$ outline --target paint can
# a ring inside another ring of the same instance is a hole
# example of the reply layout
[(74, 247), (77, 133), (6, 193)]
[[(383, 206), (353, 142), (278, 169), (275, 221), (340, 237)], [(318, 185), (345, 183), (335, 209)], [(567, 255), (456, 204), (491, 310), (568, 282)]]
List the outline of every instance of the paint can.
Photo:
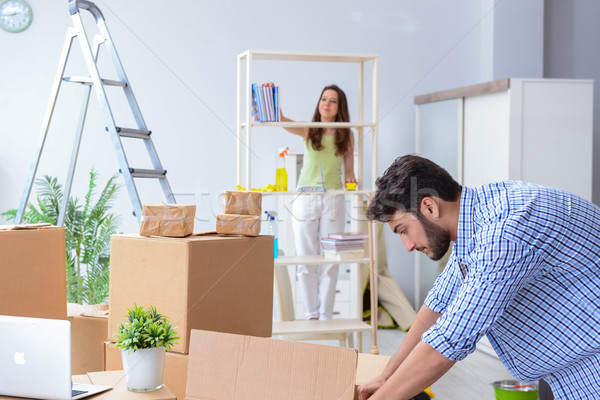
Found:
[(538, 400), (539, 390), (538, 382), (524, 382), (516, 380), (505, 380), (501, 381), (497, 381), (493, 383), (496, 399), (497, 400)]

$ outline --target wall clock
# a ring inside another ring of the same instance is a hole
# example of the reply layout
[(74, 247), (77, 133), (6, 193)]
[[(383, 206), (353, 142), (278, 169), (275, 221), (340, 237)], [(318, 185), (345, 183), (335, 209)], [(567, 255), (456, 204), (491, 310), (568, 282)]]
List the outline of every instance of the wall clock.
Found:
[(32, 9), (26, 1), (22, 0), (0, 0), (0, 27), (6, 31), (15, 33), (23, 31), (29, 27), (32, 21)]

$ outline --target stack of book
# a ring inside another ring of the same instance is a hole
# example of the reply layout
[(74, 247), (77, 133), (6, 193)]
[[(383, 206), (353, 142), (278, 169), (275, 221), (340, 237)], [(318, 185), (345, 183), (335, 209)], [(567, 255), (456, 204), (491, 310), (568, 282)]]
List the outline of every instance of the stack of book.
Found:
[(262, 86), (255, 83), (252, 84), (252, 120), (260, 122), (277, 122), (280, 120), (279, 91), (279, 87), (275, 86), (271, 87)]
[(327, 238), (321, 238), (321, 245), (324, 259), (325, 258), (336, 260), (347, 260), (365, 257), (365, 244), (368, 234), (360, 232), (344, 232), (340, 233), (330, 233)]

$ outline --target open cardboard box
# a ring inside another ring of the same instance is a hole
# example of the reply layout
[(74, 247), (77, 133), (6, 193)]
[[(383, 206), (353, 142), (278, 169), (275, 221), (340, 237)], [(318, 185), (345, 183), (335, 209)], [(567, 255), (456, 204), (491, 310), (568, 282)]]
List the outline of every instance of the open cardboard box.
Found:
[(389, 356), (358, 355), (355, 349), (222, 333), (196, 330), (192, 330), (191, 336), (185, 399), (190, 400), (212, 399), (217, 400), (259, 400), (293, 400), (297, 399), (350, 400), (355, 398), (355, 383), (363, 383), (380, 374), (390, 360)]
[[(186, 388), (188, 372), (188, 364), (190, 355), (170, 352), (167, 352), (165, 360), (164, 381), (165, 385), (175, 394), (178, 399), (182, 399), (186, 398)], [(376, 355), (359, 353), (357, 362), (355, 384), (357, 386), (362, 384), (379, 375), (388, 364), (390, 360), (391, 356)], [(113, 370), (123, 370), (120, 351), (116, 348), (114, 343), (105, 342), (105, 362), (104, 369), (108, 371)], [(287, 342), (286, 347), (288, 350), (293, 348), (305, 351), (306, 347), (313, 351), (319, 351), (322, 347), (310, 345), (307, 347), (302, 344), (295, 342)], [(227, 337), (217, 333), (216, 336), (221, 336), (222, 344), (227, 345)], [(215, 351), (211, 357), (220, 358), (219, 354)], [(203, 361), (210, 366), (212, 362), (212, 358), (208, 360)], [(332, 353), (338, 353), (335, 347)], [(196, 357), (196, 352), (191, 356)], [(343, 349), (341, 353), (347, 353)]]

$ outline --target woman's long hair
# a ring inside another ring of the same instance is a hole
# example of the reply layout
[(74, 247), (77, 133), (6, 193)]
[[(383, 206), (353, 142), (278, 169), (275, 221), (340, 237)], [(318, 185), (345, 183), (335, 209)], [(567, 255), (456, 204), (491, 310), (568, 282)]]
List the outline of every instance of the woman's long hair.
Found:
[[(312, 122), (321, 122), (321, 115), (319, 111), (319, 105), (324, 92), (327, 90), (333, 90), (337, 92), (338, 98), (338, 111), (336, 117), (335, 122), (349, 122), (350, 120), (347, 101), (344, 91), (334, 84), (325, 87), (322, 91), (313, 116)], [(351, 130), (348, 128), (336, 128), (335, 139), (336, 155), (342, 156), (349, 150)], [(319, 151), (323, 149), (321, 141), (323, 134), (323, 128), (314, 128), (310, 127), (308, 131), (307, 139), (314, 150)]]

